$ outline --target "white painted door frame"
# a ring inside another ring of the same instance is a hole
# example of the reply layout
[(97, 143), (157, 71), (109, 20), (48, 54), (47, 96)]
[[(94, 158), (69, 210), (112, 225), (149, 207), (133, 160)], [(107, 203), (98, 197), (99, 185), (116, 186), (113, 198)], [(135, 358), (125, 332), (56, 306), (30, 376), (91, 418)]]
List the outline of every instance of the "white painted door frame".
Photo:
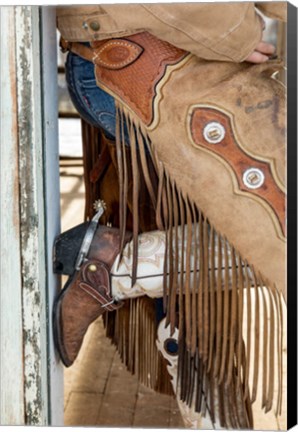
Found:
[(55, 354), (52, 337), (52, 306), (59, 282), (52, 272), (52, 247), (54, 238), (60, 232), (58, 127), (57, 112), (57, 66), (55, 8), (34, 6), (0, 7), (1, 35), (0, 61), (1, 67), (1, 172), (1, 207), (0, 330), (0, 425), (63, 425), (63, 376), (62, 367)]

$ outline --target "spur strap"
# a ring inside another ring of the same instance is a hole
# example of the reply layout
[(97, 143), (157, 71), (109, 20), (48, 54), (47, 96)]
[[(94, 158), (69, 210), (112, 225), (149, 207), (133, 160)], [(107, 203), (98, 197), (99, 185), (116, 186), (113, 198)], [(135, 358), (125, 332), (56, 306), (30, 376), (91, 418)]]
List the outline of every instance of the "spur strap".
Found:
[(111, 289), (110, 270), (108, 266), (104, 263), (100, 261), (96, 260), (89, 260), (79, 269), (79, 280), (78, 287), (84, 291), (89, 295), (95, 299), (101, 306), (103, 308), (109, 311), (115, 310), (123, 306), (123, 302), (116, 300), (111, 294)]

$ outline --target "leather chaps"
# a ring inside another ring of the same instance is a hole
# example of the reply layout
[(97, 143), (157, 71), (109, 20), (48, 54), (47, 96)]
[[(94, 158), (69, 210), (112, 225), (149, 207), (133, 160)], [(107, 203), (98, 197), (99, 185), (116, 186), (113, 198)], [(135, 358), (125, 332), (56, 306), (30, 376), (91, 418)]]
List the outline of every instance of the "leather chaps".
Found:
[[(107, 202), (106, 222), (120, 227), (121, 250), (127, 230), (131, 230), (133, 240), (133, 283), (137, 275), (139, 233), (156, 229), (166, 231), (166, 257), (164, 269), (164, 306), (167, 322), (172, 332), (179, 327), (178, 396), (202, 414), (208, 409), (212, 418), (215, 414), (214, 393), (218, 397), (220, 422), (223, 427), (252, 428), (251, 406), (262, 386), (262, 401), (265, 412), (273, 408), (280, 414), (282, 399), (282, 303), (285, 298), (286, 231), (285, 220), (285, 90), (276, 75), (282, 66), (277, 60), (257, 65), (204, 61), (147, 33), (140, 33), (129, 37), (92, 43), (91, 48), (75, 43), (62, 42), (64, 47), (94, 62), (97, 85), (116, 99), (117, 120), (116, 143), (101, 140), (91, 127), (84, 125), (84, 157), (87, 192), (86, 217), (92, 217), (92, 202), (99, 198)], [(128, 340), (130, 316), (141, 299), (127, 301), (124, 308), (106, 314), (107, 333), (113, 339), (130, 370), (136, 372), (136, 360), (125, 358), (126, 346), (136, 343), (134, 339)], [(182, 227), (186, 246), (182, 254), (174, 254), (178, 236), (178, 227)], [(124, 142), (124, 124), (129, 128), (130, 145)], [(191, 269), (200, 267), (199, 275), (191, 278)], [(270, 324), (262, 317), (270, 317)], [(261, 386), (260, 369), (263, 375)], [(195, 253), (191, 248), (195, 244)]]

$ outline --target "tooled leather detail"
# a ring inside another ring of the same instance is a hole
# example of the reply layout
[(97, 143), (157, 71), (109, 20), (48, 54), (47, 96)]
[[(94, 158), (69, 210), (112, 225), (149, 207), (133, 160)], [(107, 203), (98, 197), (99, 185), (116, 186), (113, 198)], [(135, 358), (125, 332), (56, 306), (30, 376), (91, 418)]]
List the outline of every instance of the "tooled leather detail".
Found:
[[(134, 61), (127, 66), (120, 69), (111, 70), (98, 64), (95, 65), (95, 71), (98, 83), (107, 89), (117, 96), (134, 111), (145, 124), (149, 125), (152, 123), (154, 115), (153, 108), (153, 103), (156, 96), (156, 86), (164, 75), (168, 66), (178, 63), (189, 54), (185, 51), (177, 48), (168, 43), (161, 40), (146, 32), (127, 37), (126, 40), (135, 43), (143, 48), (143, 53)], [(92, 45), (95, 51), (102, 49), (104, 42), (94, 42)]]
[(115, 303), (113, 298), (111, 295), (111, 286), (109, 270), (106, 264), (97, 260), (90, 260), (84, 264), (80, 270), (80, 277), (79, 288), (83, 290), (97, 301), (99, 302), (102, 307), (109, 311), (112, 311), (122, 306), (124, 302), (119, 302)]
[(127, 40), (123, 39), (116, 39), (105, 42), (100, 48), (96, 50), (96, 55), (94, 58), (94, 63), (99, 66), (113, 70), (117, 70), (125, 67), (133, 63), (143, 52), (143, 48), (137, 44)]
[[(237, 142), (233, 130), (229, 116), (215, 109), (202, 107), (196, 107), (192, 110), (190, 128), (192, 138), (195, 145), (208, 150), (209, 152), (214, 153), (224, 160), (230, 167), (236, 176), (239, 189), (244, 192), (248, 192), (254, 196), (266, 201), (276, 215), (278, 222), (284, 236), (285, 236), (285, 194), (278, 186), (275, 181), (269, 163), (253, 157), (244, 151)], [(215, 144), (208, 142), (205, 138), (203, 133), (205, 126), (212, 122), (219, 122), (225, 129), (225, 135), (222, 141)], [(264, 181), (262, 185), (256, 189), (252, 189), (246, 186), (243, 181), (243, 175), (246, 170), (253, 167), (261, 170), (264, 175)]]

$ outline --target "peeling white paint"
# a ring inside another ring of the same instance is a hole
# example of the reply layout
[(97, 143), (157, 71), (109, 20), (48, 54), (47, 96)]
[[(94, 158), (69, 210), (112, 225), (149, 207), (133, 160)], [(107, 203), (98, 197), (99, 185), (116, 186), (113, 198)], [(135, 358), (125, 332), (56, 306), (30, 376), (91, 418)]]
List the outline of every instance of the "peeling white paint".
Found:
[(44, 242), (45, 236), (45, 229), (43, 169), (42, 151), (43, 153), (41, 107), (40, 44), (39, 21), (39, 7), (24, 6), (15, 8), (16, 34), (17, 85), (19, 128), (19, 153), (20, 193), (21, 239), (22, 255), (22, 281), (24, 350), (25, 410), (25, 423), (32, 425), (48, 425), (48, 417), (47, 371), (46, 308), (45, 298), (46, 294), (46, 263)]
[[(5, 212), (5, 225), (1, 224), (1, 236), (4, 232), (8, 247), (4, 250), (6, 262), (1, 270), (1, 334), (0, 397), (1, 401), (0, 424), (15, 425), (49, 425), (54, 417), (56, 424), (63, 424), (63, 410), (62, 367), (58, 365), (54, 354), (51, 332), (49, 325), (54, 294), (57, 283), (51, 272), (50, 262), (53, 239), (59, 229), (59, 203), (57, 129), (57, 106), (54, 95), (57, 91), (56, 76), (56, 47), (51, 51), (54, 57), (45, 60), (52, 63), (52, 76), (45, 78), (52, 80), (53, 106), (48, 105), (46, 113), (43, 84), (45, 71), (50, 72), (46, 66), (42, 50), (46, 50), (48, 42), (44, 36), (41, 40), (41, 31), (43, 27), (40, 22), (40, 16), (46, 24), (46, 8), (35, 6), (18, 6), (14, 7), (1, 8), (1, 26), (4, 22), (4, 39), (1, 35), (1, 68), (3, 66), (7, 81), (1, 79), (1, 100), (5, 96), (5, 110), (1, 110), (1, 143), (6, 142), (6, 147), (1, 146), (1, 196), (8, 197)], [(56, 35), (54, 14), (52, 9), (50, 20), (52, 27), (47, 30)], [(55, 191), (52, 202), (57, 201), (50, 209), (47, 205), (49, 198), (48, 191)], [(48, 164), (57, 171), (51, 178), (51, 184), (46, 185), (50, 179), (47, 169)], [(45, 125), (49, 122), (50, 117), (53, 130), (49, 136)], [(59, 406), (55, 406), (53, 395), (56, 391)], [(46, 145), (52, 145), (55, 150), (46, 152)], [(54, 375), (60, 377), (60, 382), (54, 379)], [(13, 58), (8, 57), (12, 51)], [(6, 125), (2, 128), (3, 119)], [(11, 331), (7, 326), (11, 323)], [(51, 220), (55, 221), (55, 228)]]
[(0, 174), (1, 220), (0, 228), (1, 236), (0, 286), (0, 404), (0, 425), (11, 425), (24, 424), (24, 408), (23, 404), (24, 396), (22, 353), (23, 345), (21, 305), (21, 272), (20, 249), (18, 171), (17, 109), (17, 103), (15, 83), (16, 69), (14, 50), (7, 50), (8, 46), (14, 47), (15, 43), (14, 32), (15, 24), (13, 7), (0, 7), (1, 33), (0, 45), (1, 85), (0, 91), (1, 99), (1, 122), (0, 126), (1, 138)]

